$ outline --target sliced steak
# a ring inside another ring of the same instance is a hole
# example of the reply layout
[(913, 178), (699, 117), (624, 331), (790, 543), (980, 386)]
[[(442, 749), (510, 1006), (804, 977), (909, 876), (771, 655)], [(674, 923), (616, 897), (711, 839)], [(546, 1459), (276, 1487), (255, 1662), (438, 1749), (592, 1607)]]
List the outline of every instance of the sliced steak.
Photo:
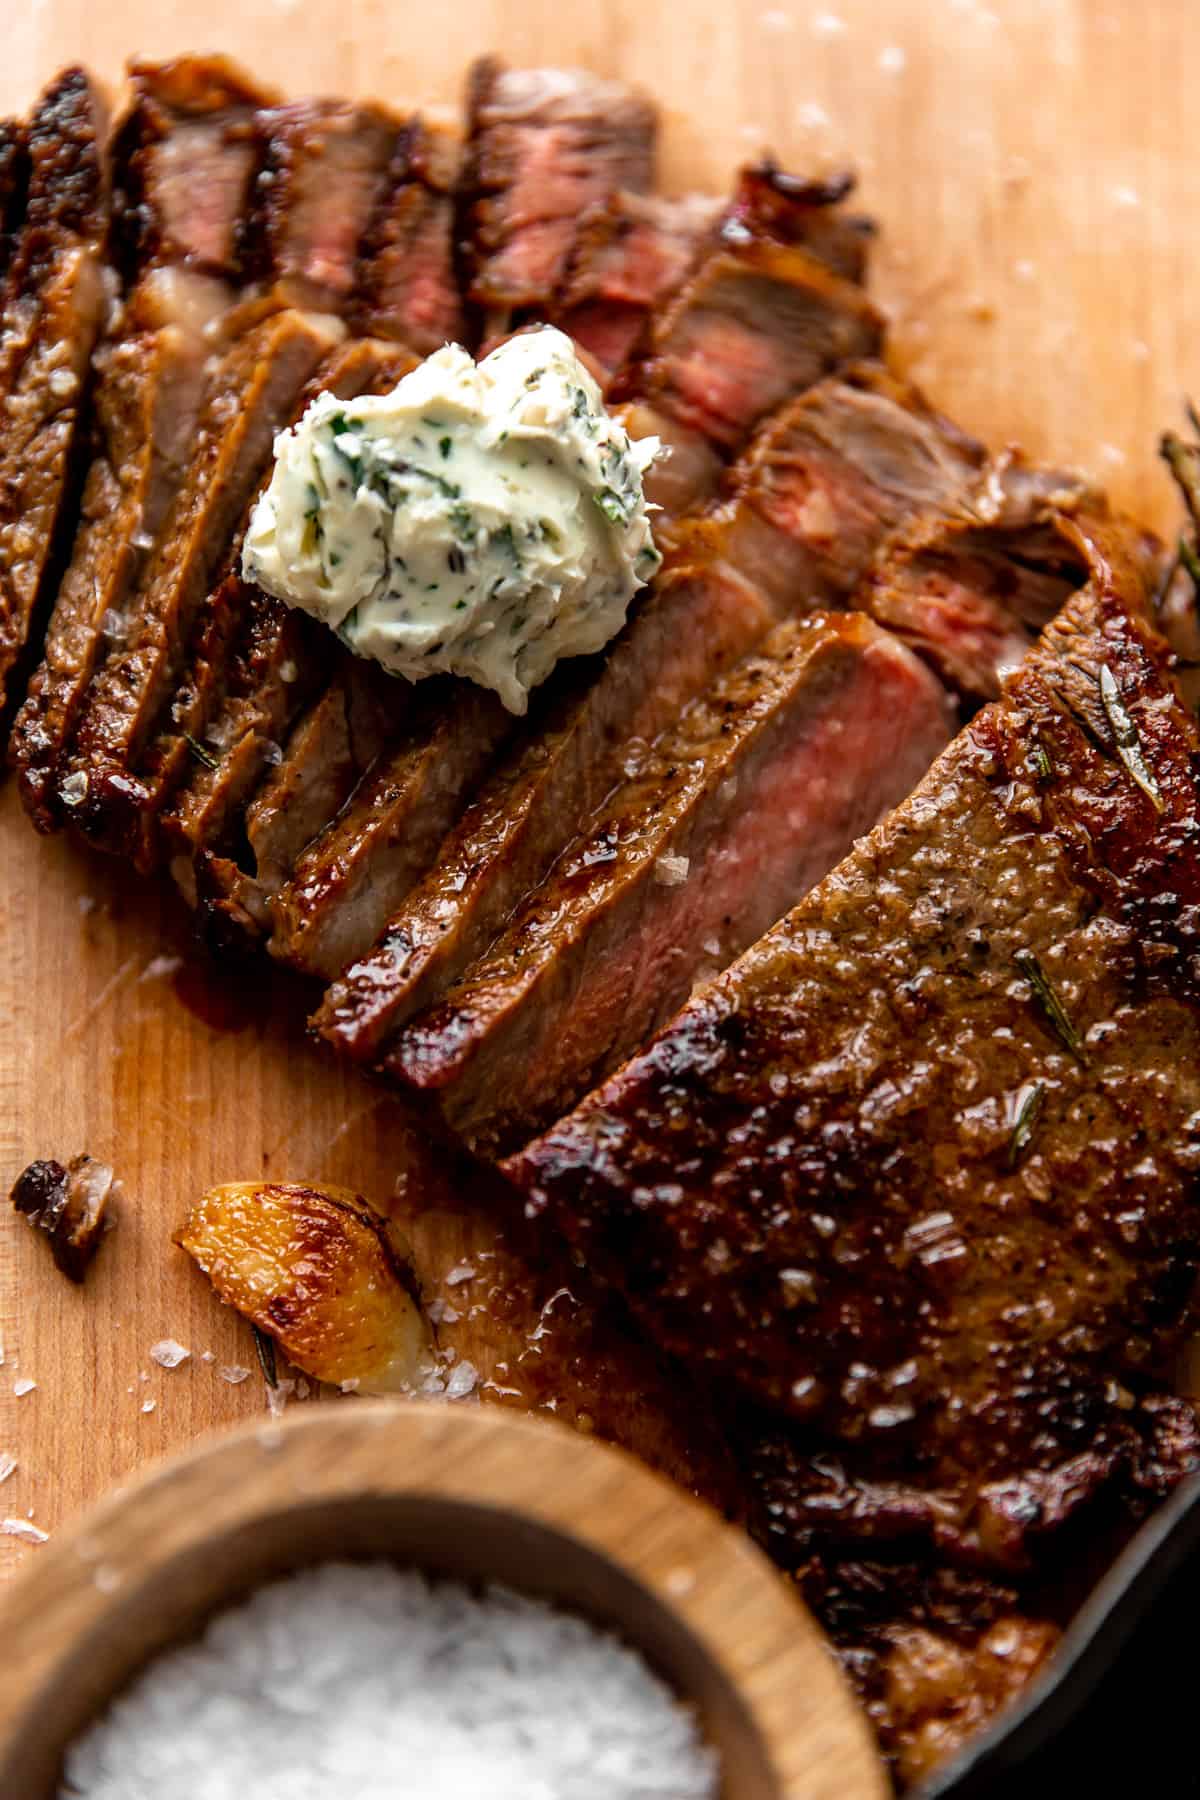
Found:
[(447, 840), (435, 866), (389, 924), (374, 951), (333, 986), (320, 1013), (320, 1029), (340, 1050), (370, 1059), (396, 1028), (439, 997), (486, 948), (617, 781), (640, 740), (658, 734), (684, 704), (752, 646), (773, 621), (795, 610), (845, 603), (884, 531), (915, 509), (946, 502), (974, 478), (981, 453), (881, 370), (862, 369), (849, 382), (827, 381), (783, 410), (737, 468), (727, 505), (681, 530), (664, 574), (600, 665), (567, 675), (571, 685), (538, 718)]
[(311, 99), (263, 110), (256, 120), (263, 147), (245, 256), (275, 305), (342, 313), (354, 298), (359, 245), (384, 195), (401, 127), (378, 107), (335, 100)]
[(725, 210), (723, 203), (704, 195), (689, 195), (679, 200), (617, 192), (589, 209), (580, 219), (565, 278), (551, 308), (551, 316), (585, 352), (605, 387), (630, 359), (654, 313), (684, 282), (712, 237)]
[(447, 342), (467, 343), (470, 338), (455, 268), (455, 195), (459, 157), (458, 147), (450, 137), (414, 118), (399, 134), (391, 165), (362, 247), (351, 324), (362, 334), (399, 342), (423, 357)]
[(883, 323), (861, 288), (837, 275), (807, 249), (779, 241), (740, 224), (701, 264), (653, 326), (644, 355), (613, 384), (614, 399), (630, 401), (625, 423), (633, 435), (658, 434), (672, 455), (647, 473), (646, 494), (674, 518), (713, 495), (725, 463), (736, 457), (760, 422), (793, 395), (809, 387), (839, 366), (876, 355), (882, 345)]
[[(174, 793), (161, 822), (167, 842), (176, 855), (219, 843), (232, 816), (249, 797), (288, 734), (299, 711), (329, 674), (330, 634), (309, 617), (244, 582), (235, 568), (206, 603), (205, 612), (218, 617), (228, 607), (236, 614), (237, 630), (233, 654), (214, 671), (202, 717), (192, 716), (182, 737), (177, 717), (160, 732), (140, 771), (148, 807)], [(394, 345), (367, 339), (347, 342), (324, 359), (295, 408), (300, 414), (317, 391), (330, 391), (346, 401), (366, 392), (387, 392), (415, 363), (410, 354)], [(197, 688), (198, 654), (187, 680)], [(185, 890), (193, 886), (190, 870), (184, 879)]]
[(929, 661), (943, 679), (970, 706), (998, 696), (1005, 676), (1019, 665), (1042, 628), (1056, 615), (1079, 580), (1078, 557), (1053, 525), (1054, 510), (1102, 509), (1103, 501), (1079, 477), (1029, 467), (1007, 455), (998, 458), (958, 507), (913, 519), (882, 546), (859, 591), (858, 603)]
[(61, 549), (62, 528), (77, 498), (79, 432), (91, 356), (108, 304), (102, 261), (110, 217), (105, 151), (106, 121), (102, 101), (85, 72), (75, 67), (60, 75), (41, 96), (28, 128), (29, 175), (24, 218), (5, 274), (0, 322), (0, 399), (5, 427), (0, 435), (0, 712), (6, 707), (10, 680), (38, 626)]
[(330, 325), (316, 316), (284, 310), (251, 330), (222, 358), (208, 382), (194, 452), (185, 481), (176, 494), (138, 594), (129, 634), (98, 671), (87, 693), (74, 744), (56, 783), (58, 803), (94, 843), (140, 856), (146, 848), (140, 840), (137, 787), (132, 772), (180, 668), (199, 609), (269, 456), (274, 433), (292, 413), (300, 389), (335, 341)]
[[(1200, 735), (1168, 676), (1169, 654), (1145, 621), (1145, 587), (1121, 545), (1102, 528), (1063, 524), (1065, 538), (1088, 563), (1089, 579), (1007, 683), (945, 752), (917, 791), (734, 968), (696, 996), (652, 1046), (507, 1167), (530, 1210), (565, 1229), (591, 1266), (621, 1284), (658, 1339), (689, 1362), (839, 1443), (850, 1490), (825, 1508), (843, 1537), (912, 1537), (965, 1564), (1021, 1568), (1093, 1494), (1152, 1492), (1178, 1470), (1177, 1421), (1154, 1397), (1192, 1323), (1200, 1221), (1196, 1205), (1200, 1106)], [(828, 1483), (833, 1465), (816, 1457), (811, 1477)]]
[(395, 679), (393, 708), (409, 714), (412, 724), (380, 757), (336, 819), (305, 850), (270, 905), (273, 927), (268, 946), (273, 955), (305, 971), (331, 979), (370, 947), (390, 915), (428, 869), (464, 804), (463, 796), (474, 787), (514, 722), (494, 694), (472, 687), (452, 706), (433, 683), (415, 691)]
[(130, 289), (146, 270), (184, 268), (237, 283), (242, 277), (242, 235), (260, 150), (253, 124), (255, 110), (268, 104), (270, 95), (223, 56), (188, 56), (162, 63), (134, 59), (127, 72), (133, 99), (115, 137), (114, 239), (125, 287)]
[[(15, 724), (10, 750), (26, 808), (41, 831), (62, 823), (52, 803), (54, 777), (94, 671), (106, 653), (125, 641), (138, 580), (193, 453), (213, 330), (234, 298), (234, 242), (253, 167), (248, 131), (254, 94), (210, 58), (165, 65), (136, 64), (131, 76), (134, 100), (117, 137), (114, 159), (114, 211), (127, 292), (112, 336), (98, 350), (91, 422), (91, 460), (83, 491), (80, 521), (46, 634), (43, 655)], [(189, 194), (180, 173), (181, 158), (196, 171), (200, 194)]]
[(780, 168), (772, 157), (742, 168), (723, 233), (727, 241), (737, 243), (747, 234), (804, 246), (835, 273), (848, 280), (861, 283), (865, 278), (869, 251), (876, 229), (872, 219), (846, 211), (841, 204), (853, 193), (857, 180), (848, 171), (827, 179), (797, 177)]
[(951, 736), (951, 712), (941, 685), (908, 651), (861, 616), (818, 617), (784, 624), (668, 727), (635, 777), (621, 786), (495, 943), (434, 1008), (410, 1024), (383, 1062), (385, 1071), (434, 1096), (445, 1119), (479, 1152), (511, 1149), (559, 1116), (652, 1035), (682, 1005), (699, 974), (723, 968), (832, 868), (855, 840), (910, 791)]
[(617, 191), (645, 194), (653, 187), (656, 120), (651, 103), (623, 85), (577, 70), (509, 70), (493, 59), (483, 59), (470, 72), (467, 102), (468, 149), (463, 180), (471, 300), (484, 311), (486, 336), (508, 330), (524, 316), (545, 317), (564, 276), (580, 218), (589, 207)]
[(270, 928), (270, 903), (288, 879), (296, 859), (336, 815), (387, 744), (397, 725), (396, 678), (334, 643), (333, 676), (317, 701), (299, 718), (281, 756), (246, 811), (243, 844), (228, 852), (202, 849), (197, 856), (195, 876), (202, 929), (215, 945), (234, 945), (262, 939)]

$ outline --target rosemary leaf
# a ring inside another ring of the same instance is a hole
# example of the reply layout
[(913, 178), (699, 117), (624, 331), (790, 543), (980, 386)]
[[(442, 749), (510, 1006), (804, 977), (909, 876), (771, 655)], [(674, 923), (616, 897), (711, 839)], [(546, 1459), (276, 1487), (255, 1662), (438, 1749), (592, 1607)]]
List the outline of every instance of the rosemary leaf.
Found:
[(1037, 777), (1041, 781), (1048, 781), (1053, 778), (1054, 768), (1049, 753), (1041, 743), (1034, 743), (1030, 755)]
[(1029, 1145), (1045, 1098), (1045, 1085), (1040, 1081), (1034, 1083), (1025, 1093), (1020, 1103), (1007, 1149), (1007, 1165), (1010, 1171), (1015, 1170)]
[(184, 732), (183, 737), (192, 755), (196, 761), (211, 770), (215, 770), (219, 767), (217, 759), (189, 733)]
[(252, 1326), (258, 1360), (268, 1387), (275, 1389), (278, 1385), (275, 1347), (274, 1340), (260, 1329), (256, 1324)]
[(1065, 1047), (1082, 1064), (1086, 1064), (1087, 1058), (1082, 1040), (1054, 988), (1045, 974), (1035, 953), (1026, 948), (1017, 951), (1014, 959), (1023, 976), (1027, 980), (1049, 1023)]
[(1159, 786), (1143, 755), (1136, 725), (1121, 699), (1117, 683), (1110, 667), (1105, 663), (1100, 670), (1099, 682), (1101, 697), (1116, 742), (1118, 753), (1126, 769), (1136, 784), (1148, 797), (1160, 814), (1166, 808)]

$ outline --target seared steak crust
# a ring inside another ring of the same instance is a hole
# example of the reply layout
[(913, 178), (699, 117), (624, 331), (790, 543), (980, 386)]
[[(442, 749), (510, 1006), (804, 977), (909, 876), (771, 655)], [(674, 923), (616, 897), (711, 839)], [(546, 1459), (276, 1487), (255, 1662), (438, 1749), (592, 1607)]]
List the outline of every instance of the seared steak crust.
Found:
[[(1166, 649), (1144, 622), (1142, 582), (1102, 530), (1063, 526), (1091, 576), (992, 705), (957, 738), (911, 797), (813, 893), (604, 1088), (508, 1166), (530, 1207), (566, 1228), (592, 1264), (620, 1281), (661, 1340), (686, 1358), (846, 1447), (855, 1487), (888, 1487), (886, 1513), (870, 1498), (862, 1530), (875, 1535), (880, 1519), (962, 1561), (1018, 1568), (1099, 1488), (1169, 1481), (1178, 1426), (1153, 1397), (1189, 1324), (1200, 1242), (1196, 1195), (1200, 998), (1196, 978), (1200, 908), (1200, 741), (1166, 674)], [(856, 1534), (854, 1500), (839, 1512), (838, 1530)]]
[(277, 304), (341, 312), (349, 303), (354, 289), (360, 243), (382, 198), (399, 134), (399, 124), (378, 108), (334, 100), (304, 100), (261, 111), (255, 119), (263, 150), (245, 253), (250, 273), (271, 289)]
[(17, 120), (0, 120), (0, 280), (2, 280), (9, 261), (17, 230), (24, 213), (28, 180), (28, 161), (25, 127)]
[(42, 659), (16, 721), (9, 753), (18, 769), (23, 802), (40, 830), (53, 830), (62, 820), (52, 801), (56, 768), (73, 732), (88, 684), (107, 651), (124, 641), (142, 572), (193, 454), (212, 337), (232, 299), (236, 233), (252, 169), (251, 104), (258, 97), (223, 61), (189, 59), (165, 65), (136, 64), (131, 73), (134, 101), (117, 135), (113, 174), (115, 230), (128, 291), (112, 336), (98, 351), (90, 433), (91, 461), (83, 489), (81, 517), (47, 630)]
[(544, 317), (565, 273), (580, 215), (615, 192), (647, 193), (653, 185), (656, 118), (650, 103), (626, 87), (577, 70), (507, 70), (496, 59), (483, 59), (470, 72), (467, 101), (468, 150), (463, 179), (470, 299), (484, 311), (487, 335), (510, 328), (523, 314)]
[(819, 617), (780, 625), (756, 652), (682, 712), (632, 779), (622, 784), (493, 946), (429, 1013), (414, 1021), (387, 1056), (385, 1069), (435, 1096), (446, 1120), (479, 1151), (512, 1148), (549, 1123), (643, 1043), (685, 1000), (699, 972), (724, 967), (833, 866), (856, 838), (911, 789), (949, 737), (950, 710), (940, 685), (908, 652), (861, 617)]
[(142, 797), (134, 771), (149, 734), (180, 673), (192, 627), (269, 454), (274, 433), (292, 413), (299, 392), (332, 341), (329, 331), (314, 317), (285, 310), (248, 332), (219, 364), (208, 385), (193, 462), (174, 500), (141, 589), (127, 640), (109, 656), (90, 684), (72, 751), (57, 782), (58, 803), (93, 842), (151, 862), (154, 845), (143, 832)]
[(268, 103), (269, 95), (224, 57), (186, 57), (163, 63), (135, 60), (128, 71), (134, 102), (114, 133), (114, 252), (127, 288), (152, 264), (177, 265), (233, 281), (241, 275), (240, 238), (250, 199), (251, 183), (260, 153), (253, 128), (254, 111)]
[(60, 524), (74, 500), (78, 441), (91, 355), (107, 307), (102, 265), (109, 215), (108, 175), (103, 151), (106, 123), (101, 100), (84, 70), (69, 69), (41, 97), (28, 129), (29, 176), (24, 219), (5, 275), (0, 323), (0, 401), (5, 425), (0, 441), (0, 711), (5, 707), (8, 681), (31, 635), (60, 546)]
[(455, 195), (459, 155), (453, 140), (414, 117), (398, 134), (392, 161), (360, 251), (358, 279), (351, 312), (351, 325), (365, 335), (399, 341), (423, 357), (447, 342), (468, 342), (469, 334), (455, 267)]

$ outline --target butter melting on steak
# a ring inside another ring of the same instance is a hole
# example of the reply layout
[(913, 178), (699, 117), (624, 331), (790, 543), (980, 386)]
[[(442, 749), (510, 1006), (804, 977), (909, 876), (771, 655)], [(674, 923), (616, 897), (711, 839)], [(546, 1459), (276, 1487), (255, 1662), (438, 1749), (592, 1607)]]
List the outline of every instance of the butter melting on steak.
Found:
[(194, 452), (211, 337), (234, 301), (239, 273), (237, 238), (253, 171), (252, 110), (265, 98), (222, 59), (187, 59), (163, 65), (136, 63), (129, 74), (134, 97), (114, 144), (114, 238), (126, 289), (114, 328), (98, 352), (91, 422), (91, 456), (70, 560), (60, 583), (38, 667), (16, 720), (10, 748), (24, 805), (40, 831), (54, 830), (62, 818), (54, 797), (55, 778), (96, 668), (130, 631), (141, 576)]
[(0, 712), (11, 698), (7, 686), (34, 632), (61, 549), (63, 522), (75, 504), (76, 462), (91, 357), (108, 304), (102, 259), (109, 225), (108, 172), (103, 151), (107, 125), (103, 103), (85, 71), (74, 67), (61, 74), (41, 96), (28, 127), (28, 182), (23, 219), (5, 273), (0, 324), (0, 400), (4, 427), (0, 439)]
[(993, 702), (976, 716), (910, 797), (807, 898), (603, 1088), (507, 1166), (532, 1211), (565, 1229), (592, 1266), (617, 1280), (660, 1341), (717, 1382), (731, 1383), (816, 1436), (795, 1504), (829, 1541), (908, 1540), (963, 1566), (1024, 1569), (1091, 1498), (1106, 1490), (1124, 1505), (1165, 1490), (1195, 1453), (1195, 1412), (1164, 1399), (1174, 1356), (1191, 1326), (1200, 1237), (1197, 1195), (1200, 1041), (1196, 925), (1200, 915), (1200, 736), (1170, 683), (1168, 651), (1146, 623), (1143, 579), (1107, 530), (1063, 523), (1064, 540), (1086, 561), (1089, 578)]

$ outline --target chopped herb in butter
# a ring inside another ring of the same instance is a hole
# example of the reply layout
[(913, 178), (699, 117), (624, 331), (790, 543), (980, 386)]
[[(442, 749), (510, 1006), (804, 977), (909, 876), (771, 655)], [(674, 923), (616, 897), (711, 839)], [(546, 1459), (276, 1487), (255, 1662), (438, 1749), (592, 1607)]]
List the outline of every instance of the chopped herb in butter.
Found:
[(245, 577), (332, 626), (351, 649), (408, 679), (449, 672), (495, 690), (513, 713), (525, 712), (529, 694), (563, 658), (598, 651), (621, 629), (632, 596), (659, 568), (641, 478), (659, 451), (658, 439), (633, 440), (605, 411), (599, 390), (564, 334), (548, 327), (512, 338), (477, 364), (458, 346), (446, 346), (405, 377), (392, 393), (344, 402), (322, 393), (297, 425), (277, 436), (272, 480), (255, 508), (242, 555)]

